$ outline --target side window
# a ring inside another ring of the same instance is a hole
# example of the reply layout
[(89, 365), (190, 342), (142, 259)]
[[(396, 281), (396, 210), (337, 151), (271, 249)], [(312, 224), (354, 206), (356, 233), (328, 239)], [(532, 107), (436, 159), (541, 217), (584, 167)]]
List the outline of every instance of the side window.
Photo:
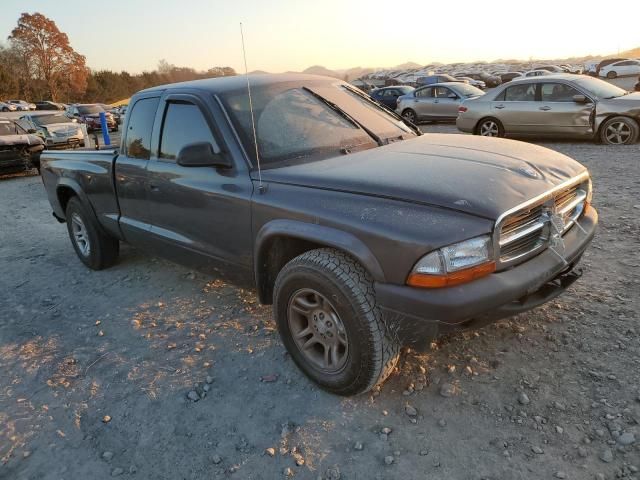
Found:
[(399, 92), (397, 90), (393, 89), (389, 89), (384, 92), (384, 96), (387, 97), (391, 97), (398, 96), (399, 94)]
[(432, 93), (433, 89), (431, 88), (424, 88), (422, 89), (416, 90), (415, 95), (417, 97), (423, 98), (432, 97)]
[(128, 130), (126, 134), (126, 140), (125, 144), (126, 154), (129, 158), (150, 159), (151, 138), (154, 120), (159, 101), (159, 97), (140, 99), (134, 104), (129, 115)]
[(505, 101), (535, 101), (535, 96), (536, 84), (522, 84), (518, 85), (515, 85), (507, 88), (505, 92)]
[(559, 83), (546, 83), (541, 86), (541, 100), (544, 102), (573, 102), (573, 95), (580, 95), (581, 93), (572, 87)]
[(434, 88), (434, 96), (438, 98), (448, 98), (450, 94), (451, 95), (455, 95), (454, 92), (449, 89), (445, 87), (438, 87)]
[(503, 90), (500, 94), (495, 97), (494, 101), (505, 101), (505, 96), (506, 90)]
[(216, 147), (217, 146), (210, 128), (201, 110), (194, 104), (179, 102), (168, 103), (164, 118), (160, 146), (160, 158), (171, 160), (175, 160), (181, 148), (192, 143), (207, 142)]

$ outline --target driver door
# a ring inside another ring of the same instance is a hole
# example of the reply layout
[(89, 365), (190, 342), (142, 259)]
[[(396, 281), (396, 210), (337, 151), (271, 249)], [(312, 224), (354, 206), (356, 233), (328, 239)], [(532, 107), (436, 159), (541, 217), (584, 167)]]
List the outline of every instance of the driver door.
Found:
[(157, 148), (147, 166), (149, 187), (148, 200), (152, 218), (151, 235), (156, 246), (170, 253), (177, 253), (179, 261), (189, 260), (195, 254), (219, 271), (226, 265), (233, 264), (250, 267), (252, 260), (251, 225), (250, 204), (253, 187), (244, 165), (236, 159), (232, 168), (218, 168), (211, 166), (182, 166), (177, 163), (177, 157), (183, 146), (206, 141), (225, 155), (231, 155), (226, 148), (212, 112), (215, 104), (205, 102), (196, 95), (186, 94), (171, 94), (164, 97), (155, 120), (161, 125), (154, 143)]

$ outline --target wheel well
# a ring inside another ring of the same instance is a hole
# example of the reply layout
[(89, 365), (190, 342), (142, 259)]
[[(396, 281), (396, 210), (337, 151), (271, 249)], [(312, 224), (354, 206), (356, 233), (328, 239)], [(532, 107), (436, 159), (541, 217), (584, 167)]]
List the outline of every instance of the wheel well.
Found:
[(59, 203), (64, 213), (66, 213), (66, 210), (69, 200), (76, 195), (75, 191), (71, 188), (66, 186), (60, 186), (56, 191)]
[(262, 253), (257, 260), (261, 263), (256, 268), (256, 281), (258, 292), (260, 302), (267, 305), (272, 304), (273, 290), (276, 278), (281, 269), (292, 259), (305, 252), (321, 248), (334, 248), (328, 245), (316, 242), (298, 238), (285, 236), (276, 236), (269, 239), (261, 248)]

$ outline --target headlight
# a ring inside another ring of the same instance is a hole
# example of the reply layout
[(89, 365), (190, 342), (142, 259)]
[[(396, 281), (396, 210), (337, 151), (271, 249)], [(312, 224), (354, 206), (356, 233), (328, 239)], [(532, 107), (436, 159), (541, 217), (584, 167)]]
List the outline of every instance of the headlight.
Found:
[(437, 288), (446, 287), (468, 282), (486, 275), (495, 271), (495, 263), (492, 259), (491, 237), (487, 235), (471, 239), (441, 248), (422, 257), (415, 265), (407, 279), (407, 284), (415, 287)]

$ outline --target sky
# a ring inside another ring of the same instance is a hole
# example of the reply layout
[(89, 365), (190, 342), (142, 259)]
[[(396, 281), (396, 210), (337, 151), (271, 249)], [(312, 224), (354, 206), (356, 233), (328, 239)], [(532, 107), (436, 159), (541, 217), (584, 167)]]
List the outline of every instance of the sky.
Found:
[(299, 71), (315, 64), (334, 69), (393, 66), (409, 61), (421, 64), (503, 59), (547, 59), (610, 54), (640, 46), (640, 0), (595, 1), (591, 0), (493, 0), (489, 2), (458, 0), (437, 2), (420, 0), (414, 2), (327, 0), (111, 0), (103, 2), (68, 0), (0, 0), (0, 42), (5, 43), (21, 12), (40, 12), (53, 19), (61, 30), (67, 33), (74, 49), (85, 56), (91, 69), (127, 70), (132, 73), (155, 69), (161, 58), (172, 64), (204, 70), (214, 66), (231, 66), (239, 72), (243, 71), (239, 24), (243, 22), (249, 70), (263, 70), (271, 72)]

